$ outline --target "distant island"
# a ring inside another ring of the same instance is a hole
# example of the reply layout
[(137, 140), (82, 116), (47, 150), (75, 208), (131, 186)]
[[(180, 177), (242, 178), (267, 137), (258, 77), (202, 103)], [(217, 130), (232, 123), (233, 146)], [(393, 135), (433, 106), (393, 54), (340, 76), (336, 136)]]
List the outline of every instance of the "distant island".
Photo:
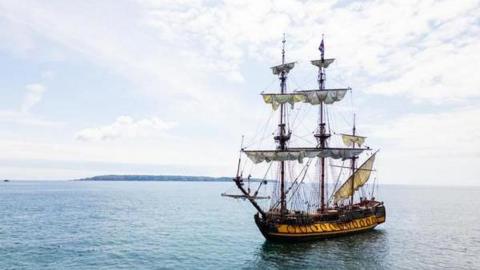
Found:
[[(181, 181), (204, 182), (228, 182), (232, 181), (232, 177), (218, 177), (196, 176), (191, 176), (169, 175), (101, 175), (87, 178), (77, 179), (74, 181)], [(251, 181), (259, 181), (255, 179), (251, 179)]]

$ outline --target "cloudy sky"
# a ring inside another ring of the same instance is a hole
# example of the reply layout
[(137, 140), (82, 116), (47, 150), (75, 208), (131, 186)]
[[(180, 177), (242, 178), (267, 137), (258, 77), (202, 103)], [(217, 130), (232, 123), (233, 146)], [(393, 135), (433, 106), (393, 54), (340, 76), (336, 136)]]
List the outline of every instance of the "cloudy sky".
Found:
[(147, 174), (172, 174), (226, 176), (234, 174), (241, 134), (250, 135), (271, 111), (258, 94), (262, 91), (279, 89), (269, 67), (279, 63), (282, 34), (287, 33), (287, 60), (297, 61), (297, 67), (291, 74), (289, 88), (314, 87), (316, 75), (308, 60), (318, 58), (318, 45), (323, 32), (326, 37), (326, 55), (337, 59), (328, 74), (328, 86), (350, 86), (353, 90), (342, 107), (347, 115), (353, 110), (359, 115), (359, 131), (369, 137), (369, 145), (381, 149), (377, 164), (382, 183), (457, 185), (480, 185), (477, 167), (480, 163), (480, 69), (480, 1), (404, 1), (257, 1), (168, 0), (110, 1), (20, 1), (0, 0), (0, 178), (25, 179), (66, 179), (112, 173)]

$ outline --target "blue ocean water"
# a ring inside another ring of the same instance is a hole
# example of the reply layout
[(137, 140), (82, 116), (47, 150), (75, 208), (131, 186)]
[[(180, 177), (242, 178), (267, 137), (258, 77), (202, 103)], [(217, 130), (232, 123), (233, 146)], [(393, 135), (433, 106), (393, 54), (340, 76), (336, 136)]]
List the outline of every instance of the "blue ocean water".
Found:
[(380, 194), (387, 207), (387, 222), (373, 231), (358, 235), (307, 243), (291, 244), (266, 243), (253, 222), (254, 211), (247, 202), (221, 197), (220, 193), (232, 187), (232, 183), (193, 182), (0, 182), (0, 269), (300, 269), (480, 269), (480, 188), (391, 186), (382, 186)]

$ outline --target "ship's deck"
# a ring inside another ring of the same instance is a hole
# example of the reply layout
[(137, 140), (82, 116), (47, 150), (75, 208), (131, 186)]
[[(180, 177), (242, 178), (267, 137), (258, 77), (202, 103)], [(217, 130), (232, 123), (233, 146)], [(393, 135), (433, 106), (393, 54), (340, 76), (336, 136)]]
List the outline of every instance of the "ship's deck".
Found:
[(268, 222), (278, 223), (297, 224), (299, 223), (304, 224), (321, 221), (329, 221), (334, 222), (338, 221), (342, 222), (358, 218), (361, 218), (375, 214), (375, 208), (383, 204), (382, 202), (374, 201), (363, 201), (363, 202), (355, 204), (351, 206), (335, 207), (331, 207), (327, 208), (323, 211), (318, 210), (312, 211), (294, 211), (290, 210), (286, 213), (282, 215), (279, 209), (271, 209), (266, 212), (265, 219)]

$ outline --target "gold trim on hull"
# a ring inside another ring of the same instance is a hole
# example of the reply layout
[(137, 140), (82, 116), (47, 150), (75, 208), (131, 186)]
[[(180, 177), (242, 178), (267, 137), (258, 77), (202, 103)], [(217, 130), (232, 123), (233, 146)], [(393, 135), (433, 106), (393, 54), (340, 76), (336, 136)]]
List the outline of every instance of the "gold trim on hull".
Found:
[(301, 240), (318, 239), (344, 235), (361, 232), (375, 228), (378, 225), (384, 222), (385, 218), (384, 216), (377, 217), (373, 215), (371, 216), (352, 220), (352, 221), (341, 223), (335, 223), (321, 222), (308, 225), (296, 225), (280, 224), (276, 225), (276, 230), (274, 229), (270, 230), (266, 228), (262, 228), (260, 224), (257, 224), (264, 235), (267, 239), (276, 240)]

